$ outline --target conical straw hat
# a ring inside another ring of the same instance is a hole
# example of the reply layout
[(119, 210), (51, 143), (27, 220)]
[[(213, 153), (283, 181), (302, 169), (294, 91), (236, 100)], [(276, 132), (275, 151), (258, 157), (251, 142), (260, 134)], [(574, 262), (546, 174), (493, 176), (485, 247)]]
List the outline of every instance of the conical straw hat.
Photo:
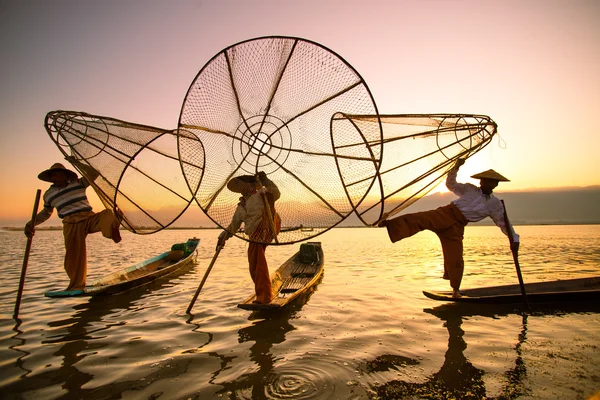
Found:
[(255, 176), (251, 175), (242, 175), (237, 177), (233, 178), (228, 182), (227, 187), (230, 190), (237, 193), (242, 193), (248, 191), (254, 190), (257, 181)]
[(55, 163), (48, 169), (42, 172), (38, 175), (38, 179), (48, 182), (52, 182), (51, 178), (51, 173), (54, 171), (61, 171), (65, 173), (69, 181), (73, 181), (73, 180), (77, 179), (77, 174), (74, 172), (66, 168), (60, 163)]
[(472, 176), (470, 177), (477, 179), (490, 179), (500, 181), (509, 182), (510, 180), (500, 174), (492, 169), (490, 169), (479, 173)]

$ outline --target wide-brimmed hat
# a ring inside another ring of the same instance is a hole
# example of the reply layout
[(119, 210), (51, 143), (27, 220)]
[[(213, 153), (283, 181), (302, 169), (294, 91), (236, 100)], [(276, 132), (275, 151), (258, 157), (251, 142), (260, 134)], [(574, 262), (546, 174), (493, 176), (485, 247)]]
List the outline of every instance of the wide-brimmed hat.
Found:
[(500, 181), (509, 182), (510, 180), (500, 174), (492, 169), (490, 169), (479, 173), (472, 176), (470, 177), (477, 179), (488, 179)]
[(38, 175), (38, 179), (48, 182), (52, 182), (51, 177), (51, 173), (54, 171), (61, 171), (65, 173), (67, 177), (67, 180), (71, 181), (77, 179), (77, 174), (74, 172), (66, 168), (60, 163), (55, 163), (48, 169), (42, 172)]
[(230, 190), (237, 193), (242, 193), (253, 190), (255, 187), (257, 182), (257, 178), (252, 175), (243, 175), (233, 178), (228, 182), (227, 187)]

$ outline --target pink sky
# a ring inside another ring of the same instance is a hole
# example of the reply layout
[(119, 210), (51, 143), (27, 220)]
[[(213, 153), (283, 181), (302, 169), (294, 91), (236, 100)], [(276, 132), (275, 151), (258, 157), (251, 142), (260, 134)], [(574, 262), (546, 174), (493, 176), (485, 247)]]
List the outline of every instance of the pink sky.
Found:
[(318, 42), (342, 56), (360, 73), (369, 86), (381, 113), (470, 113), (490, 115), (497, 123), (504, 146), (497, 140), (468, 161), (461, 171), (462, 178), (491, 167), (513, 180), (503, 190), (600, 185), (599, 139), (595, 125), (600, 103), (600, 1), (551, 1), (312, 1), (109, 1), (97, 2), (63, 1), (12, 1), (0, 3), (0, 83), (0, 157), (3, 166), (0, 170), (0, 225), (23, 223), (29, 219), (36, 189), (49, 186), (35, 177), (54, 162), (65, 162), (43, 127), (45, 113), (59, 109), (81, 111), (164, 128), (175, 128), (186, 90), (202, 66), (223, 48), (243, 40), (268, 35), (295, 36)]

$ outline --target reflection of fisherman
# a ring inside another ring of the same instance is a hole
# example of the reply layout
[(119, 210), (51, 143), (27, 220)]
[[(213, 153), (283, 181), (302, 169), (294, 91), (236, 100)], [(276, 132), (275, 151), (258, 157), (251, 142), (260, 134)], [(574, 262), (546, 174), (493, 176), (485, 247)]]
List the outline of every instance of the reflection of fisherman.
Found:
[[(248, 250), (249, 271), (255, 286), (255, 291), (258, 303), (266, 304), (271, 302), (272, 298), (270, 277), (265, 252), (266, 246), (278, 235), (281, 225), (280, 216), (275, 212), (274, 204), (280, 197), (280, 192), (276, 185), (268, 178), (264, 172), (259, 172), (258, 177), (250, 175), (239, 176), (230, 180), (227, 185), (228, 189), (234, 192), (242, 194), (230, 225), (219, 235), (218, 246), (224, 245), (226, 240), (238, 231), (244, 222), (244, 230), (250, 239)], [(267, 203), (269, 208), (264, 207)]]
[[(448, 279), (453, 290), (453, 297), (460, 297), (459, 290), (464, 270), (463, 251), (463, 242), (464, 227), (470, 222), (480, 221), (486, 217), (491, 217), (494, 222), (507, 236), (508, 232), (504, 218), (504, 208), (500, 200), (491, 193), (500, 181), (509, 181), (504, 177), (491, 169), (472, 176), (472, 178), (480, 179), (480, 188), (468, 183), (464, 184), (455, 182), (458, 170), (464, 163), (464, 159), (459, 159), (449, 173), (446, 182), (447, 188), (460, 197), (448, 205), (434, 210), (403, 215), (394, 219), (380, 221), (378, 227), (386, 226), (391, 241), (395, 242), (413, 235), (423, 230), (430, 230), (437, 234), (441, 242), (444, 259), (444, 279)], [(510, 226), (513, 233), (514, 243), (511, 244), (513, 251), (518, 251), (519, 245), (519, 237)]]
[[(69, 157), (68, 160), (77, 164), (88, 176), (78, 179), (76, 173), (66, 168), (61, 163), (56, 163), (38, 175), (39, 180), (53, 183), (43, 196), (44, 208), (36, 215), (36, 226), (49, 219), (55, 207), (63, 223), (63, 232), (66, 252), (64, 262), (64, 269), (71, 280), (66, 290), (83, 290), (86, 284), (87, 266), (86, 239), (88, 234), (101, 231), (104, 237), (111, 238), (115, 243), (119, 243), (121, 239), (119, 228), (120, 223), (111, 210), (106, 209), (98, 213), (94, 213), (85, 192), (90, 183), (89, 179), (94, 180), (100, 175), (96, 170)], [(30, 220), (25, 226), (25, 233), (28, 237), (32, 237), (36, 231)]]

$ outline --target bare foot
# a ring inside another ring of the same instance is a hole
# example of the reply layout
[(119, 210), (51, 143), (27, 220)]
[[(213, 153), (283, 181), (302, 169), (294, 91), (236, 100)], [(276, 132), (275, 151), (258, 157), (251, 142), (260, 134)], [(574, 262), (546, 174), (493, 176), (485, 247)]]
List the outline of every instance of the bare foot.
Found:
[(453, 290), (453, 292), (452, 297), (455, 298), (461, 298), (462, 296), (458, 290)]
[(119, 225), (115, 226), (113, 226), (111, 230), (111, 237), (112, 239), (115, 243), (119, 243), (121, 240)]

